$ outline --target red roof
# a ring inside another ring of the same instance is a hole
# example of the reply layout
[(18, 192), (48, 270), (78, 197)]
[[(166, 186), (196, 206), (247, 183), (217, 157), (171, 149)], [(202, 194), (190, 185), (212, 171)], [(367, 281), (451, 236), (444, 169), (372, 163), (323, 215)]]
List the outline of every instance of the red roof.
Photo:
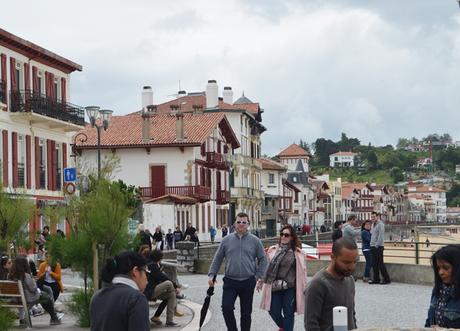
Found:
[(166, 195), (155, 198), (149, 199), (143, 202), (146, 203), (158, 203), (158, 204), (171, 202), (177, 204), (188, 204), (192, 205), (197, 203), (199, 201), (198, 200), (192, 197), (178, 195), (172, 194), (168, 194), (170, 195)]
[[(231, 143), (233, 148), (239, 148), (239, 143), (224, 113), (209, 113), (199, 114), (187, 113), (183, 115), (185, 140), (181, 141), (176, 141), (176, 116), (169, 114), (157, 114), (153, 115), (149, 118), (150, 124), (150, 131), (151, 141), (145, 142), (142, 138), (142, 134), (143, 118), (139, 115), (113, 116), (107, 131), (101, 130), (101, 146), (105, 148), (150, 146), (198, 146), (202, 144), (218, 125), (221, 128), (228, 142)], [(81, 132), (85, 134), (88, 138), (86, 142), (82, 142), (77, 139), (77, 146), (80, 148), (95, 148), (97, 145), (97, 130), (93, 128), (88, 124)]]
[(74, 72), (75, 70), (82, 71), (82, 66), (67, 59), (54, 53), (31, 42), (23, 39), (11, 33), (0, 28), (0, 45), (3, 45), (36, 61), (59, 69), (66, 73)]
[(281, 157), (311, 157), (311, 154), (306, 151), (298, 145), (294, 143), (282, 151), (276, 156)]
[(354, 156), (358, 154), (351, 152), (345, 152), (339, 151), (339, 152), (332, 154), (329, 155), (332, 156)]
[(287, 168), (282, 164), (273, 160), (266, 158), (260, 158), (259, 161), (261, 162), (262, 168), (262, 169), (267, 170), (272, 170), (285, 171)]
[[(206, 108), (206, 97), (205, 92), (199, 94), (193, 95), (188, 95), (177, 98), (161, 104), (157, 105), (157, 113), (164, 114), (171, 112), (171, 106), (174, 105), (180, 106), (181, 111), (185, 113), (194, 111), (193, 106), (198, 105), (202, 106), (204, 111)], [(260, 111), (259, 103), (236, 104), (236, 105), (229, 104), (224, 102), (219, 98), (218, 109), (225, 110), (245, 110), (252, 114), (256, 114)], [(130, 114), (140, 114), (140, 111)]]
[[(414, 192), (421, 193), (439, 193), (446, 192), (446, 191), (435, 187), (420, 185), (409, 185), (409, 188), (408, 193), (416, 193)], [(416, 188), (415, 189), (415, 190), (412, 189)]]
[(352, 193), (355, 189), (358, 190), (362, 190), (368, 184), (364, 183), (343, 183), (342, 186), (342, 195), (341, 193), (342, 198), (346, 198), (350, 197)]

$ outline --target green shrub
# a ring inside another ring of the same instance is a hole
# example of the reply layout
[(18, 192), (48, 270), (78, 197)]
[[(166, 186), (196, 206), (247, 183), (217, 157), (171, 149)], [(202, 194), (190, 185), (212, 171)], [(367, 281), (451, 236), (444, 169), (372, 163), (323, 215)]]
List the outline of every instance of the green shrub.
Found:
[(84, 290), (78, 290), (71, 296), (70, 300), (66, 302), (66, 306), (69, 312), (73, 314), (77, 319), (77, 324), (81, 327), (90, 327), (90, 315), (89, 311), (91, 298), (93, 294), (93, 290), (89, 288), (85, 296)]
[(4, 307), (0, 307), (0, 331), (6, 331), (11, 330), (12, 326), (15, 324), (16, 320), (16, 316), (14, 312), (9, 309)]

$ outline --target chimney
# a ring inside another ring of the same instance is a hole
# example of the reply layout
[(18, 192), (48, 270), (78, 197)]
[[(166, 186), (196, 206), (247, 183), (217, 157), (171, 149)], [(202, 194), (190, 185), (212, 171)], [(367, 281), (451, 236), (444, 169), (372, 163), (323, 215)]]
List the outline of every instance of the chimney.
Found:
[(195, 104), (191, 106), (193, 107), (192, 108), (195, 114), (203, 114), (203, 105), (199, 104)]
[(182, 90), (178, 91), (178, 98), (186, 96), (187, 94), (185, 90)]
[(148, 143), (151, 141), (150, 126), (150, 120), (151, 116), (155, 114), (156, 110), (156, 106), (152, 105), (148, 105), (146, 110), (145, 111), (143, 107), (142, 116), (142, 140), (144, 143)]
[(224, 86), (223, 97), (223, 101), (228, 104), (233, 104), (233, 92), (231, 87), (227, 86), (225, 88)]
[(206, 108), (216, 108), (218, 105), (218, 86), (216, 82), (216, 80), (208, 80), (208, 82), (206, 86)]
[(176, 113), (176, 140), (177, 142), (181, 142), (185, 140), (184, 133), (184, 117), (183, 113), (179, 111), (179, 112)]
[(147, 106), (153, 105), (153, 88), (152, 90), (151, 86), (144, 86), (142, 92), (142, 108), (143, 112), (147, 111)]

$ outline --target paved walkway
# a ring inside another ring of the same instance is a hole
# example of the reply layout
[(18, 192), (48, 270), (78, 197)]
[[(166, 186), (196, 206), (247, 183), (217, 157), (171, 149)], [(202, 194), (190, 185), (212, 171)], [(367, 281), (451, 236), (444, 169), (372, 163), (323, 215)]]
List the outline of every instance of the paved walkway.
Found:
[[(396, 328), (400, 327), (415, 328), (423, 327), (431, 293), (431, 287), (424, 286), (393, 283), (389, 285), (370, 285), (357, 281), (356, 286), (356, 307), (358, 327), (363, 329), (376, 328)], [(182, 326), (177, 328), (151, 326), (152, 330), (159, 329), (172, 330), (197, 331), (201, 306), (204, 300), (208, 286), (206, 275), (179, 275), (181, 283), (188, 284), (189, 288), (183, 292), (186, 296), (186, 300), (180, 300), (179, 309), (184, 312), (186, 316), (174, 319)], [(220, 308), (222, 296), (222, 276), (219, 275), (215, 293), (211, 301), (210, 310), (202, 331), (224, 330), (225, 326)], [(252, 331), (259, 331), (278, 330), (270, 318), (267, 312), (259, 309), (261, 294), (256, 292), (254, 296)], [(62, 325), (56, 326), (49, 326), (49, 314), (31, 318), (35, 330), (64, 330), (68, 331), (87, 330), (75, 326), (75, 318), (69, 314), (65, 314)], [(62, 294), (56, 304), (65, 310), (63, 304), (71, 294), (70, 290), (80, 285), (81, 281), (76, 274), (65, 272), (63, 278), (68, 291)], [(298, 315), (295, 320), (295, 330), (304, 330), (303, 323), (303, 315)], [(240, 308), (237, 300), (235, 312), (238, 320)], [(150, 309), (152, 317), (157, 304)], [(162, 316), (162, 320), (165, 321), (165, 311)]]

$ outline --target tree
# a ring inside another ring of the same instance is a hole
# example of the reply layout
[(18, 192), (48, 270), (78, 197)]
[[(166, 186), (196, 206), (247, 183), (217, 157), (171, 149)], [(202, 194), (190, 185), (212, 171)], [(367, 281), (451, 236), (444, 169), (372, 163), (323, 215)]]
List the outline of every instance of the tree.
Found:
[(17, 239), (26, 236), (26, 226), (30, 218), (33, 214), (35, 210), (33, 202), (22, 194), (10, 194), (5, 192), (1, 183), (0, 184), (0, 248), (3, 252), (7, 252), (11, 242), (17, 241)]
[(377, 155), (373, 150), (369, 150), (369, 151), (367, 154), (367, 166), (369, 170), (376, 170), (378, 167), (378, 160)]
[(339, 151), (337, 145), (331, 140), (322, 138), (318, 138), (315, 142), (314, 144), (315, 154), (315, 161), (318, 165), (326, 167), (330, 166), (329, 165), (329, 155), (335, 153)]
[(396, 144), (397, 149), (403, 149), (408, 146), (408, 145), (412, 143), (411, 142), (409, 139), (405, 138), (398, 138), (397, 145)]
[(395, 183), (397, 183), (404, 180), (404, 175), (402, 171), (399, 167), (392, 167), (390, 171), (390, 175)]

